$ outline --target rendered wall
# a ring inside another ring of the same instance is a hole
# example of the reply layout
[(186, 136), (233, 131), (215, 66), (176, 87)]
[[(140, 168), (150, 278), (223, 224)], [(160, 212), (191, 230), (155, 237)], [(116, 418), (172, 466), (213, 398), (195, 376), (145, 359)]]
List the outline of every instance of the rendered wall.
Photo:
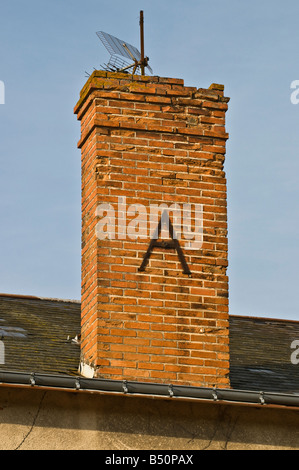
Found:
[(28, 390), (0, 387), (0, 450), (32, 449), (69, 450), (109, 450), (120, 451), (149, 450), (153, 451), (170, 450), (183, 450), (189, 452), (199, 450), (251, 450), (294, 449), (299, 450), (299, 410), (270, 409), (270, 408), (216, 404), (212, 403), (181, 402), (177, 400), (160, 400), (144, 398), (107, 396), (78, 393)]

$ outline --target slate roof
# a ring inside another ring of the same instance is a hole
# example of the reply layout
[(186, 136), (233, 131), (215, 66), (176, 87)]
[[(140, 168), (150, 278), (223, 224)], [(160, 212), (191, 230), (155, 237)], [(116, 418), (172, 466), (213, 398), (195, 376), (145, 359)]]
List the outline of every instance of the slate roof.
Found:
[(0, 364), (0, 370), (27, 372), (37, 372), (61, 374), (78, 374), (78, 367), (80, 355), (80, 346), (72, 340), (80, 333), (80, 302), (51, 299), (43, 299), (35, 297), (28, 297), (0, 295), (0, 339), (4, 343), (5, 351), (5, 364)]
[[(275, 319), (235, 316), (230, 316), (230, 380), (232, 388), (241, 390), (272, 391), (284, 393), (299, 393), (299, 364), (292, 363), (291, 357), (299, 347), (299, 322), (295, 321)], [(298, 346), (293, 349), (292, 342), (298, 340)]]
[[(0, 370), (70, 375), (78, 375), (78, 369), (80, 358), (80, 344), (73, 340), (80, 332), (80, 314), (81, 306), (79, 301), (48, 299), (33, 297), (12, 296), (0, 294), (0, 340), (5, 344), (5, 364), (0, 364)], [(239, 316), (230, 316), (230, 380), (232, 388), (238, 390), (246, 390), (287, 393), (299, 393), (299, 365), (292, 364), (291, 357), (295, 350), (291, 346), (294, 340), (299, 340), (299, 322), (295, 321)]]

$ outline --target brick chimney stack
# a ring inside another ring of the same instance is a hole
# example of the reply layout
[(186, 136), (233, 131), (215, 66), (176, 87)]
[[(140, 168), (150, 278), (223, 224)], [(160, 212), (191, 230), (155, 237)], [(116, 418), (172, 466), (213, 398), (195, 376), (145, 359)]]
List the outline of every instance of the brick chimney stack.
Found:
[(82, 292), (81, 371), (83, 375), (109, 379), (205, 386), (229, 387), (228, 302), (226, 180), (223, 166), (226, 148), (225, 114), (229, 99), (224, 96), (222, 85), (212, 84), (209, 89), (184, 86), (184, 80), (95, 71), (82, 89), (75, 111), (81, 123), (81, 138), (78, 144), (82, 155)]

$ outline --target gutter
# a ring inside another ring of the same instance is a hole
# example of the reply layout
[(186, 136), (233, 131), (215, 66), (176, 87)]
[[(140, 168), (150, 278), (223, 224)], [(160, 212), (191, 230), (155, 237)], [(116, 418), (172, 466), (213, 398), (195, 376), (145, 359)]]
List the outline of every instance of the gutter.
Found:
[(208, 388), (170, 384), (147, 383), (131, 381), (111, 380), (91, 378), (87, 378), (80, 376), (54, 375), (39, 373), (28, 373), (0, 370), (0, 386), (11, 386), (17, 388), (25, 388), (77, 392), (83, 392), (115, 395), (138, 396), (156, 398), (204, 401), (217, 403), (274, 407), (284, 407), (299, 408), (299, 394), (290, 394), (270, 392), (229, 389)]

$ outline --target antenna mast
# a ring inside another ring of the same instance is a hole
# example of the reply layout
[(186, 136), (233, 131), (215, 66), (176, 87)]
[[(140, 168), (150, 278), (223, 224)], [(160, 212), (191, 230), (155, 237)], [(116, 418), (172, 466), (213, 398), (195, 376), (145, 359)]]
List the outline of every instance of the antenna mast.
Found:
[(144, 17), (142, 9), (140, 12), (140, 38), (141, 56), (141, 75), (144, 75), (145, 62), (144, 51)]

